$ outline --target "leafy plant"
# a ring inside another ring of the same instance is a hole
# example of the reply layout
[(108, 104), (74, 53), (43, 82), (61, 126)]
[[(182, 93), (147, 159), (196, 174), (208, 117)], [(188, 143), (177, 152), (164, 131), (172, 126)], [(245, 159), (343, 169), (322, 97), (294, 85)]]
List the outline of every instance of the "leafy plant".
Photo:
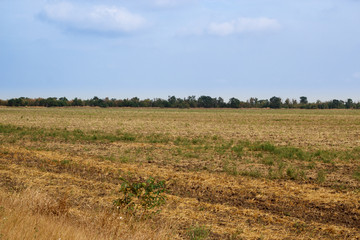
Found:
[(146, 180), (142, 182), (132, 182), (125, 179), (121, 177), (122, 182), (121, 187), (119, 191), (123, 196), (113, 201), (114, 206), (123, 209), (128, 213), (132, 214), (136, 214), (141, 213), (141, 216), (149, 216), (157, 213), (160, 211), (160, 207), (165, 204), (166, 198), (164, 194), (166, 190), (165, 181), (159, 181), (155, 179), (151, 177)]

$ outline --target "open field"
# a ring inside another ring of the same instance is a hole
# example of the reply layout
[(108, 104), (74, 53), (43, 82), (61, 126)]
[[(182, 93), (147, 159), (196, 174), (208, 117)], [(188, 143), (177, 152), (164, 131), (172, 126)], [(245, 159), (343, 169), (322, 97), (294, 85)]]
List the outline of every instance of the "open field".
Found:
[[(222, 109), (165, 109), (117, 108), (111, 109), (89, 108), (0, 108), (0, 239), (202, 239), (360, 239), (360, 110), (296, 110), (242, 109), (238, 110)], [(166, 203), (159, 214), (145, 220), (113, 208), (113, 201), (120, 196), (121, 177), (134, 181), (142, 181), (150, 176), (166, 182)]]

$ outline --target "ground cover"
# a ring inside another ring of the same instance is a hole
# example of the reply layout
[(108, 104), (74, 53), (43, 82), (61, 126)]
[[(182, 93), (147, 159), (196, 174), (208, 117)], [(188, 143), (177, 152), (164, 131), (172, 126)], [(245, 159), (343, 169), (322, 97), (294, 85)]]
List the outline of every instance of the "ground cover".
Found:
[[(29, 218), (22, 225), (28, 227), (21, 230), (28, 238), (47, 239), (82, 239), (194, 239), (357, 239), (360, 235), (360, 127), (360, 112), (352, 110), (332, 110), (208, 109), (55, 108), (0, 108), (0, 213), (1, 217), (0, 234), (6, 239), (17, 239), (21, 214)], [(159, 213), (145, 218), (129, 214), (113, 205), (114, 201), (123, 195), (118, 191), (125, 179), (138, 184), (151, 177), (166, 183), (166, 202)], [(62, 223), (67, 232), (55, 231), (53, 236), (41, 222)]]

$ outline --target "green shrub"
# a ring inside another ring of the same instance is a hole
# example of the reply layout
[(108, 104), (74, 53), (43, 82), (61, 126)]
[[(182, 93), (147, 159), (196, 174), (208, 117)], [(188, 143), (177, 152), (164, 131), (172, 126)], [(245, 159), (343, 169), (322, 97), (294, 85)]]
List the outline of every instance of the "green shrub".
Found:
[(165, 185), (165, 181), (159, 181), (155, 179), (151, 177), (146, 180), (142, 182), (132, 182), (125, 179), (121, 177), (122, 182), (121, 187), (119, 191), (123, 196), (113, 201), (114, 206), (120, 209), (124, 209), (126, 213), (135, 215), (140, 213), (142, 218), (143, 216), (147, 217), (160, 211), (160, 207), (165, 204), (166, 200), (165, 193), (166, 189)]

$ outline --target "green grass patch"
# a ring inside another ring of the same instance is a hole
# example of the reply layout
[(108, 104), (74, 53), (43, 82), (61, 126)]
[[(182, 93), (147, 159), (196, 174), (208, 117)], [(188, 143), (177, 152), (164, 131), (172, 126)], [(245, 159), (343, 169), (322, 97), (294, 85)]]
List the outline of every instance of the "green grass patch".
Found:
[(318, 171), (317, 174), (316, 181), (319, 183), (324, 183), (326, 180), (326, 171), (322, 170)]
[(358, 168), (355, 172), (354, 170), (353, 177), (353, 178), (357, 180), (358, 181), (360, 181), (360, 167), (358, 167)]
[(207, 227), (203, 226), (193, 226), (187, 229), (187, 235), (190, 240), (202, 240), (208, 238), (210, 231)]

